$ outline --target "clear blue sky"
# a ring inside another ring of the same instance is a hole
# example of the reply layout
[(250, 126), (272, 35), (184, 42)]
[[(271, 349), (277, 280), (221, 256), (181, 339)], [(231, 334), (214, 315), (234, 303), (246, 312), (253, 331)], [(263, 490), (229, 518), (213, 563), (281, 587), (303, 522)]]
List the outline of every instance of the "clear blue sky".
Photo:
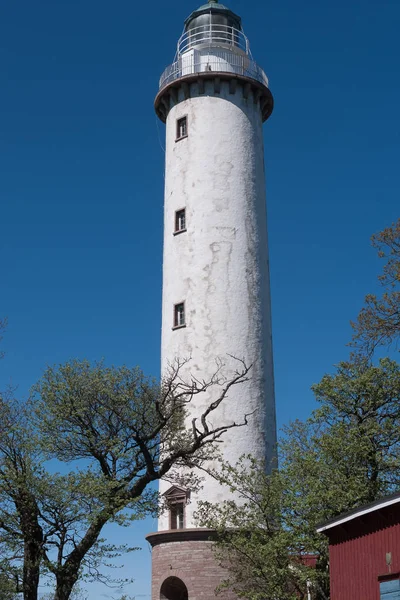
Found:
[[(23, 397), (48, 363), (64, 362), (71, 357), (105, 358), (109, 362), (141, 366), (148, 373), (158, 375), (159, 365), (162, 246), (163, 152), (164, 125), (158, 123), (152, 107), (160, 73), (172, 60), (185, 17), (199, 4), (195, 1), (175, 2), (106, 2), (102, 0), (3, 0), (0, 7), (0, 262), (0, 313), (10, 319), (3, 346), (7, 355), (0, 365), (0, 387), (11, 381)], [(374, 290), (378, 263), (368, 237), (399, 217), (399, 131), (400, 79), (398, 75), (400, 14), (399, 0), (273, 1), (225, 0), (241, 16), (256, 60), (266, 70), (275, 99), (275, 111), (265, 126), (265, 134), (278, 424), (307, 416), (314, 405), (309, 387), (347, 355), (350, 332), (349, 320), (355, 317), (366, 293)], [(148, 595), (150, 554), (145, 545), (142, 553), (127, 557), (127, 571), (135, 577), (134, 593)], [(133, 545), (142, 543), (144, 533), (155, 527), (147, 522), (128, 532)], [(90, 599), (112, 595), (93, 585)]]

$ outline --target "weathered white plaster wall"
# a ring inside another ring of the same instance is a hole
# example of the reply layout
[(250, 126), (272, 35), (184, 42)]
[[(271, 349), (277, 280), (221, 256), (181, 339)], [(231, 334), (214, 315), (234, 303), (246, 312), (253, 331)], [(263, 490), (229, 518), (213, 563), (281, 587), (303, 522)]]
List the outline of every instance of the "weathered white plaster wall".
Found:
[[(276, 438), (268, 254), (266, 220), (264, 162), (261, 112), (259, 105), (254, 103), (252, 92), (246, 100), (240, 84), (234, 94), (229, 94), (229, 82), (222, 82), (220, 94), (216, 94), (212, 83), (207, 81), (204, 95), (197, 94), (197, 84), (191, 84), (191, 98), (179, 102), (170, 110), (166, 126), (166, 160), (162, 323), (162, 372), (175, 357), (191, 358), (185, 372), (206, 380), (215, 372), (215, 358), (220, 356), (226, 365), (225, 373), (228, 378), (237, 365), (227, 354), (242, 358), (254, 365), (247, 383), (234, 387), (218, 410), (209, 417), (213, 425), (242, 421), (244, 413), (252, 413), (247, 427), (230, 430), (224, 435), (223, 454), (225, 459), (233, 463), (244, 453), (251, 453), (260, 458), (273, 456)], [(207, 479), (199, 496), (212, 502), (222, 501), (228, 494), (213, 480)], [(173, 305), (183, 300), (186, 304), (186, 328), (173, 330)], [(186, 208), (186, 232), (174, 236), (175, 210)], [(200, 415), (211, 399), (208, 393), (197, 397), (191, 408), (191, 417)], [(188, 120), (188, 138), (176, 142), (176, 120), (186, 115)], [(193, 513), (196, 509), (196, 496), (192, 495), (186, 514), (186, 527), (194, 527)], [(170, 528), (166, 514), (159, 518), (159, 530)], [(161, 494), (170, 487), (170, 483), (160, 482)]]

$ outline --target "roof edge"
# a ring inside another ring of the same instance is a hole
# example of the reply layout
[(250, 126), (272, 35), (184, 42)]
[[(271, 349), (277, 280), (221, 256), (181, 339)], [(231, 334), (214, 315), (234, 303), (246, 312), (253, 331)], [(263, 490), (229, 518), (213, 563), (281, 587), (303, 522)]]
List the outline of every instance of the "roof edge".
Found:
[(317, 533), (323, 533), (328, 530), (361, 516), (387, 507), (400, 502), (400, 492), (392, 495), (375, 501), (369, 504), (360, 507), (346, 513), (343, 513), (337, 517), (320, 524), (316, 529)]

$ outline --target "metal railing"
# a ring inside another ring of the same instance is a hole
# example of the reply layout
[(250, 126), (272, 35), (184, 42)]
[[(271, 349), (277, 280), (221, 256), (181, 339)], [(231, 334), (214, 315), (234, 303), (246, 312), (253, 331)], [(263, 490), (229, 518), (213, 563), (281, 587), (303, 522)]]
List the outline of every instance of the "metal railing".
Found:
[(187, 30), (181, 37), (178, 42), (177, 51), (177, 56), (180, 56), (192, 48), (205, 45), (212, 46), (229, 46), (241, 51), (250, 56), (250, 48), (248, 39), (242, 31), (226, 25), (210, 23), (209, 25), (203, 25)]
[(189, 76), (194, 74), (207, 72), (226, 73), (230, 73), (250, 78), (255, 80), (268, 87), (268, 79), (265, 73), (261, 67), (247, 55), (243, 54), (236, 54), (227, 50), (218, 49), (217, 54), (215, 51), (207, 56), (203, 54), (192, 60), (186, 60), (182, 56), (175, 62), (164, 70), (159, 82), (159, 88), (160, 90), (172, 82), (182, 77)]

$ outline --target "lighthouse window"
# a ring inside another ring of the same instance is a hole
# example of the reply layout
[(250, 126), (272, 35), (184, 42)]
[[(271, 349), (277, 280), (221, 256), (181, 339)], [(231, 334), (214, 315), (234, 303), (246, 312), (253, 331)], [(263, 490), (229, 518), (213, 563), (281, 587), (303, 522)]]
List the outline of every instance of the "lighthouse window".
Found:
[(174, 306), (174, 328), (177, 328), (185, 326), (185, 308), (184, 303), (179, 303)]
[(185, 209), (181, 209), (175, 212), (175, 233), (179, 233), (185, 231), (186, 231), (186, 218)]
[(177, 502), (171, 505), (170, 510), (170, 529), (184, 529), (184, 502)]
[(177, 120), (177, 125), (176, 140), (179, 140), (183, 138), (187, 137), (188, 133), (187, 122), (187, 118), (186, 116)]

